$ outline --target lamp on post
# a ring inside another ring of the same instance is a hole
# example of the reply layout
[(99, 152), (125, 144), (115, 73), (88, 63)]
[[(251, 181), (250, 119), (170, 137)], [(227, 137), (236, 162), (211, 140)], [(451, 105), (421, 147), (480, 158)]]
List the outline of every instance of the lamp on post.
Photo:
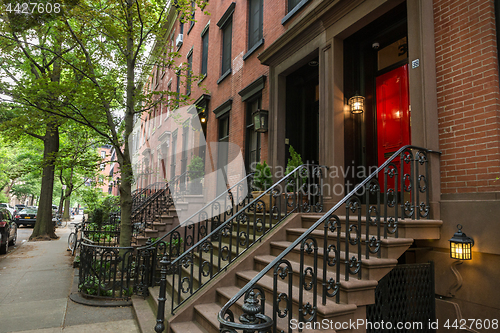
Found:
[(270, 113), (266, 110), (257, 109), (257, 110), (253, 112), (254, 128), (255, 131), (260, 133), (264, 133), (268, 131), (268, 113)]
[(449, 241), (450, 243), (450, 257), (457, 260), (453, 262), (450, 268), (456, 278), (456, 283), (449, 288), (445, 296), (454, 297), (456, 292), (462, 287), (463, 281), (462, 277), (457, 268), (458, 265), (462, 264), (464, 260), (472, 260), (472, 253), (471, 249), (474, 245), (474, 240), (462, 232), (462, 225), (458, 224), (457, 226), (458, 230)]
[(360, 114), (364, 112), (364, 106), (365, 98), (357, 93), (356, 92), (355, 96), (351, 97), (348, 102), (350, 108), (350, 112), (353, 114)]

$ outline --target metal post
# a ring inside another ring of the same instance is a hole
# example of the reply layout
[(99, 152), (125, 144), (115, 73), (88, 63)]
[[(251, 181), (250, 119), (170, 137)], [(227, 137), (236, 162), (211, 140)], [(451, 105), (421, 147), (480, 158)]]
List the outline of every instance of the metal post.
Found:
[(158, 308), (156, 324), (155, 329), (154, 327), (155, 332), (159, 333), (163, 332), (165, 328), (164, 319), (165, 308), (166, 296), (166, 278), (168, 269), (167, 268), (170, 264), (170, 262), (165, 254), (160, 262), (161, 266), (161, 272), (160, 289), (158, 301)]

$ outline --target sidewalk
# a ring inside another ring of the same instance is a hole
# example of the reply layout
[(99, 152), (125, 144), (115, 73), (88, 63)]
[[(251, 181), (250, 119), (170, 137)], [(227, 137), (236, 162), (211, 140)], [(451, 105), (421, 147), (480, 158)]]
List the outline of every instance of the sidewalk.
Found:
[[(69, 223), (67, 228), (58, 228), (56, 233), (60, 238), (54, 241), (26, 242), (13, 252), (0, 257), (0, 312), (3, 316), (0, 320), (0, 333), (15, 332), (37, 332), (50, 333), (63, 332), (68, 333), (85, 332), (113, 332), (136, 333), (140, 332), (134, 317), (132, 307), (92, 307), (75, 303), (68, 298), (71, 290), (76, 288), (78, 270), (72, 267), (73, 259), (67, 250), (67, 238), (71, 230)], [(79, 215), (73, 222), (81, 220)]]

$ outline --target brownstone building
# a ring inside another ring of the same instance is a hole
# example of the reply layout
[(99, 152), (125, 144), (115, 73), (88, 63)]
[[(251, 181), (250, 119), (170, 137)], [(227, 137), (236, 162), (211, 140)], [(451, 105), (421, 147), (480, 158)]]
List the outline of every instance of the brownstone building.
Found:
[[(436, 316), (441, 322), (463, 318), (490, 319), (500, 318), (500, 293), (496, 285), (500, 271), (500, 248), (495, 240), (500, 231), (500, 124), (497, 9), (498, 1), (488, 0), (364, 0), (219, 0), (209, 2), (205, 10), (211, 14), (205, 16), (199, 8), (194, 11), (194, 21), (180, 22), (173, 6), (169, 15), (167, 40), (155, 46), (180, 52), (177, 64), (184, 63), (201, 79), (193, 80), (158, 65), (149, 77), (149, 90), (168, 90), (187, 95), (199, 107), (195, 116), (200, 118), (207, 142), (232, 142), (240, 147), (248, 169), (252, 162), (266, 161), (273, 167), (286, 165), (290, 144), (306, 161), (343, 169), (377, 166), (403, 145), (413, 145), (442, 153), (429, 155), (431, 166), (429, 179), (431, 219), (442, 221), (438, 240), (419, 239), (399, 258), (402, 263), (420, 263), (432, 260), (435, 264), (435, 293), (444, 297), (436, 297)], [(456, 280), (449, 252), (449, 240), (456, 231), (456, 224), (461, 224), (468, 235), (474, 237), (473, 258), (457, 268), (463, 279), (463, 286), (450, 293)], [(331, 207), (361, 180), (356, 174), (327, 178), (330, 190), (339, 184), (342, 190), (326, 193), (326, 206)], [(160, 155), (150, 165), (164, 165), (160, 176), (167, 180), (186, 171), (186, 164), (195, 153), (204, 158), (206, 151), (202, 149), (173, 161), (162, 160)], [(266, 133), (254, 132), (251, 114), (258, 109), (269, 110), (269, 127)], [(165, 103), (159, 105), (152, 114), (165, 123), (176, 112)], [(364, 97), (363, 112), (353, 114), (348, 107), (352, 96)], [(180, 133), (168, 133), (168, 149), (182, 150)], [(390, 102), (398, 107), (391, 112), (385, 105)], [(180, 318), (189, 321), (189, 316), (184, 314)], [(473, 326), (478, 332), (487, 330)], [(172, 165), (182, 165), (176, 170)]]

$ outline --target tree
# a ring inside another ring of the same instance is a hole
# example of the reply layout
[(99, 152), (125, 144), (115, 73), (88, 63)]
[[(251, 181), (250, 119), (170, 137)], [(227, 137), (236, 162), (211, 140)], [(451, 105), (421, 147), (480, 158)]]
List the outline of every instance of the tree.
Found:
[(88, 179), (95, 179), (97, 175), (97, 170), (102, 161), (96, 149), (101, 144), (100, 137), (95, 137), (95, 133), (88, 128), (77, 123), (68, 123), (62, 128), (61, 143), (61, 147), (57, 164), (57, 172), (61, 185), (67, 186), (60, 198), (59, 211), (63, 212), (62, 220), (70, 220), (69, 210), (70, 206), (70, 198), (73, 192), (84, 185)]
[[(14, 43), (18, 49), (24, 50), (33, 48), (43, 55), (44, 62), (38, 64), (30, 52), (16, 55), (27, 60), (36, 73), (45, 71), (49, 74), (60, 74), (51, 82), (57, 82), (58, 86), (42, 86), (50, 102), (47, 106), (32, 102), (27, 104), (31, 107), (57, 117), (54, 119), (66, 119), (89, 127), (101, 136), (115, 148), (121, 174), (120, 194), (121, 222), (120, 246), (130, 245), (132, 228), (131, 223), (132, 202), (131, 191), (133, 176), (128, 138), (132, 132), (135, 117), (150, 109), (159, 100), (153, 101), (150, 95), (144, 94), (142, 87), (142, 79), (137, 73), (148, 71), (154, 65), (147, 62), (148, 58), (147, 49), (155, 41), (164, 38), (166, 11), (172, 8), (170, 0), (126, 0), (119, 2), (105, 2), (89, 0), (80, 2), (54, 19), (42, 27), (33, 28), (37, 33), (30, 38), (25, 37), (21, 40), (15, 33), (2, 35), (8, 45)], [(191, 1), (177, 0), (176, 7), (182, 18), (189, 18), (192, 11)], [(199, 7), (204, 8), (207, 0), (195, 0)], [(67, 82), (77, 83), (77, 88), (66, 85)], [(49, 123), (53, 132), (56, 128), (55, 123)], [(40, 34), (46, 38), (39, 38)]]
[(65, 120), (57, 116), (55, 110), (67, 107), (61, 102), (64, 96), (78, 88), (73, 77), (67, 74), (61, 55), (74, 48), (67, 45), (60, 22), (47, 20), (43, 25), (37, 25), (38, 21), (32, 22), (8, 12), (8, 16), (2, 16), (0, 29), (1, 33), (0, 43), (1, 59), (0, 70), (2, 77), (0, 85), (0, 93), (11, 97), (7, 100), (2, 100), (0, 118), (1, 128), (4, 136), (14, 140), (28, 135), (39, 140), (43, 143), (43, 155), (42, 176), (39, 207), (36, 224), (31, 238), (44, 237), (56, 238), (52, 221), (52, 201), (55, 165), (59, 148), (59, 128)]

